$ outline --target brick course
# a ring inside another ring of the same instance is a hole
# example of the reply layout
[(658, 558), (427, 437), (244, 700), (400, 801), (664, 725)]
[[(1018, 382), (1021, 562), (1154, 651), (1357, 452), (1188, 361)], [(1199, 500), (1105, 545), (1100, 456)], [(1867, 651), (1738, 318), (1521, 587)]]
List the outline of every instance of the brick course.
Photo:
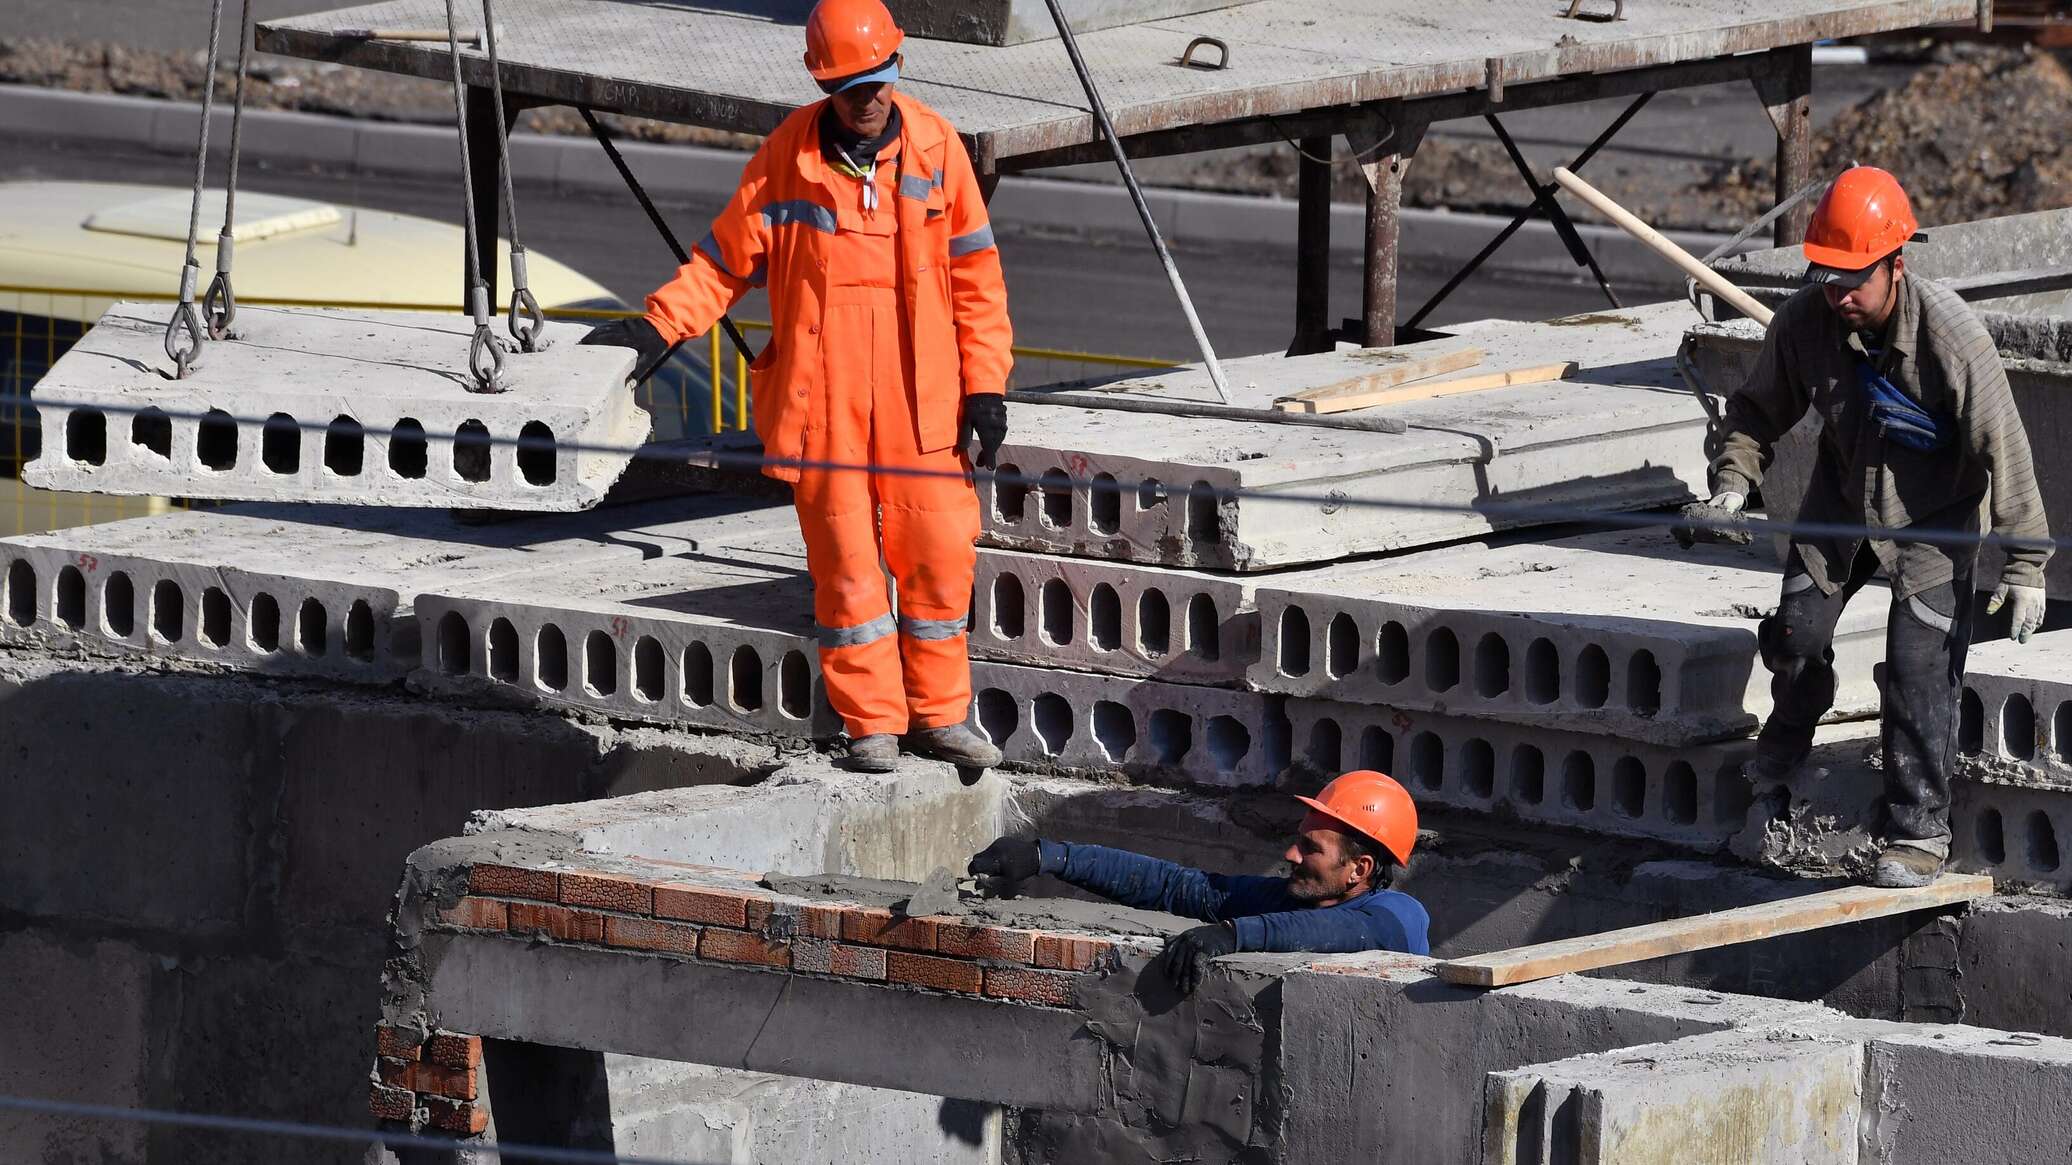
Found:
[(471, 893), (511, 898), (524, 898), (550, 902), (556, 900), (558, 892), (558, 876), (552, 872), (533, 870), (487, 863), (473, 865), (468, 878)]
[(842, 936), (845, 940), (878, 946), (925, 952), (936, 951), (937, 921), (930, 918), (907, 918), (895, 916), (891, 911), (882, 909), (849, 909), (842, 912)]
[(435, 1064), (451, 1068), (474, 1068), (482, 1063), (482, 1039), (477, 1036), (448, 1032), (435, 1032), (426, 1046), (425, 1058)]
[(677, 884), (665, 884), (654, 887), (653, 913), (658, 917), (736, 928), (746, 928), (747, 896), (726, 890)]
[(739, 931), (708, 928), (703, 932), (698, 949), (698, 957), (720, 961), (782, 968), (791, 966), (791, 952), (788, 944), (767, 939), (760, 935)]
[(889, 982), (904, 983), (947, 991), (976, 994), (982, 989), (983, 971), (977, 964), (961, 960), (891, 950), (886, 956), (886, 977)]
[(634, 914), (647, 914), (652, 911), (653, 886), (631, 878), (608, 874), (566, 872), (561, 875), (559, 901), (566, 905), (583, 906)]
[(508, 933), (526, 935), (543, 934), (559, 941), (601, 943), (603, 939), (603, 915), (562, 906), (527, 903), (510, 903), (508, 911)]
[(1071, 1007), (1074, 1002), (1077, 976), (1069, 973), (1009, 967), (989, 967), (985, 969), (983, 993), (989, 997), (1052, 1007)]
[(504, 931), (508, 924), (508, 904), (501, 900), (471, 896), (461, 899), (454, 907), (439, 911), (438, 919), (441, 924), (465, 930)]
[(1090, 970), (1097, 959), (1112, 949), (1112, 944), (1101, 940), (1084, 939), (1071, 936), (1042, 934), (1037, 936), (1034, 962), (1037, 967), (1081, 972)]
[(948, 923), (942, 923), (937, 927), (937, 949), (940, 953), (959, 957), (1027, 964), (1035, 958), (1036, 933), (1031, 931)]
[(381, 1023), (376, 1030), (376, 1048), (378, 1056), (406, 1060), (414, 1060), (420, 1057), (423, 1040), (418, 1032)]
[(611, 946), (695, 956), (698, 952), (700, 928), (677, 923), (611, 915), (605, 917), (604, 942)]

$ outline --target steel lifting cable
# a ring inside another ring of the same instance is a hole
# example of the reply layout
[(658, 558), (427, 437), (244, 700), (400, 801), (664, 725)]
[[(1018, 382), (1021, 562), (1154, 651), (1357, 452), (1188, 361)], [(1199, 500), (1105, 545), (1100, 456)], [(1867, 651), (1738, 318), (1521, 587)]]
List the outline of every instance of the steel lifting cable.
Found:
[(235, 204), (240, 166), (242, 118), (246, 102), (246, 85), (253, 42), (253, 14), (251, 0), (243, 0), (225, 198), (225, 211), (217, 246), (215, 276), (202, 302), (210, 339), (220, 341), (226, 339), (236, 314), (236, 302), (231, 280), (234, 251)]
[(206, 336), (194, 298), (200, 281), (197, 254), (200, 212), (206, 174), (207, 153), (223, 0), (212, 0), (208, 52), (203, 90), (195, 177), (193, 182), (185, 258), (180, 281), (180, 298), (164, 334), (164, 349), (175, 365), (175, 379), (183, 379), (198, 362)]
[(492, 332), (487, 289), (481, 274), (477, 243), (478, 226), (468, 139), (465, 93), (454, 0), (445, 0), (447, 35), (453, 75), (453, 87), (460, 154), (464, 209), (463, 223), (468, 289), (468, 309), (476, 325), (468, 354), (468, 366), (476, 384), (469, 391), (495, 394), (506, 390), (502, 378), (508, 353), (503, 341)]
[(543, 335), (545, 318), (528, 284), (525, 249), (520, 240), (517, 217), (516, 202), (497, 46), (497, 31), (492, 0), (482, 0), (484, 26), (483, 41), (488, 59), (499, 150), (499, 165), (509, 241), (509, 255), (512, 283), (508, 328), (524, 353), (535, 353), (549, 346)]

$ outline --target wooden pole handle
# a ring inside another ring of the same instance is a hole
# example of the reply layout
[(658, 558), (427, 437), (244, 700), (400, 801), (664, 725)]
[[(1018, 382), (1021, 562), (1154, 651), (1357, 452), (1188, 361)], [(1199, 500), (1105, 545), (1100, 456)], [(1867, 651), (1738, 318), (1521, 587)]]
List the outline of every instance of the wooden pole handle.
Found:
[(1565, 168), (1556, 168), (1553, 173), (1555, 182), (1585, 202), (1636, 239), (1685, 272), (1701, 286), (1766, 328), (1774, 313), (1675, 243), (1622, 207), (1593, 186)]

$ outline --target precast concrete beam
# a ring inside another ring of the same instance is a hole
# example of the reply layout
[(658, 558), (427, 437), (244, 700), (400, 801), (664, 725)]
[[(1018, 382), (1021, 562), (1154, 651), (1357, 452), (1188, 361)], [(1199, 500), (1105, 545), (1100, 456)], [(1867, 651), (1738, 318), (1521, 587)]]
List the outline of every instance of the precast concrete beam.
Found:
[[(1040, 439), (1014, 439), (1000, 451), (1001, 478), (981, 483), (985, 545), (1170, 566), (1255, 571), (1455, 541), (1498, 530), (1575, 520), (1573, 512), (1646, 509), (1686, 500), (1706, 490), (1705, 411), (1680, 379), (1672, 360), (1688, 317), (1688, 306), (1676, 302), (1540, 323), (1485, 321), (1450, 329), (1485, 351), (1484, 369), (1517, 368), (1573, 359), (1580, 367), (1570, 379), (1379, 406), (1352, 415), (1401, 418), (1410, 428), (1399, 434), (1109, 411), (1065, 405), (1013, 403), (1010, 432)], [(1233, 404), (1269, 409), (1279, 396), (1371, 373), (1381, 356), (1352, 352), (1228, 361)], [(1192, 367), (1097, 386), (1100, 392), (1146, 401), (1214, 401), (1205, 370)], [(1559, 512), (1506, 512), (1496, 504), (1563, 507)]]
[(45, 375), (32, 394), (44, 436), (42, 454), (24, 468), (23, 480), (41, 488), (113, 494), (368, 505), (574, 511), (597, 505), (648, 434), (649, 419), (625, 384), (634, 357), (627, 349), (578, 345), (585, 329), (567, 322), (545, 324), (546, 350), (509, 356), (502, 393), (472, 394), (467, 363), (472, 326), (464, 315), (247, 307), (240, 310), (232, 339), (204, 344), (199, 363), (184, 380), (169, 379), (162, 344), (170, 307), (125, 302), (112, 307)]
[[(1592, 534), (1540, 543), (1448, 547), (1376, 562), (1304, 571), (1256, 587), (1261, 647), (1248, 678), (1254, 689), (1613, 735), (1636, 741), (1678, 746), (1747, 735), (1770, 710), (1770, 676), (1757, 647), (1758, 622), (1778, 605), (1780, 576), (1765, 553), (1711, 544), (1681, 552), (1662, 529)], [(1836, 629), (1834, 645), (1838, 690), (1832, 720), (1875, 715), (1880, 703), (1873, 670), (1883, 654), (1888, 603), (1882, 583), (1850, 605)]]

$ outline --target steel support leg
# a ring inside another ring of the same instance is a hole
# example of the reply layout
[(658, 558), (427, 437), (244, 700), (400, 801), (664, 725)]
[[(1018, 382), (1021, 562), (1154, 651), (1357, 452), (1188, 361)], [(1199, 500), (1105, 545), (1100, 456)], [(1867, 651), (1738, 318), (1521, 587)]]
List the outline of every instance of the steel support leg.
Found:
[[(507, 135), (519, 111), (508, 104), (503, 122), (498, 119), (491, 90), (485, 86), (469, 85), (465, 97), (465, 114), (468, 119), (468, 149), (477, 219), (476, 228), (476, 249), (483, 281), (493, 310), (499, 302), (498, 240), (503, 221), (500, 172), (500, 135)], [(464, 310), (469, 298), (465, 285), (460, 300)]]
[[(1781, 202), (1810, 182), (1812, 171), (1811, 140), (1811, 45), (1800, 45), (1772, 51), (1773, 71), (1752, 81), (1777, 134), (1775, 174), (1775, 200)], [(1773, 242), (1776, 247), (1794, 246), (1802, 242), (1814, 208), (1808, 200), (1780, 215), (1773, 224)]]
[(1347, 142), (1359, 162), (1369, 188), (1365, 229), (1365, 270), (1361, 324), (1362, 344), (1368, 347), (1391, 346), (1395, 342), (1400, 244), (1400, 211), (1403, 174), (1422, 139), (1426, 124), (1410, 115), (1399, 105), (1392, 105), (1346, 129)]
[(1330, 351), (1334, 342), (1329, 317), (1330, 200), (1332, 138), (1322, 135), (1300, 138), (1298, 157), (1298, 235), (1296, 261), (1295, 332), (1288, 356)]

